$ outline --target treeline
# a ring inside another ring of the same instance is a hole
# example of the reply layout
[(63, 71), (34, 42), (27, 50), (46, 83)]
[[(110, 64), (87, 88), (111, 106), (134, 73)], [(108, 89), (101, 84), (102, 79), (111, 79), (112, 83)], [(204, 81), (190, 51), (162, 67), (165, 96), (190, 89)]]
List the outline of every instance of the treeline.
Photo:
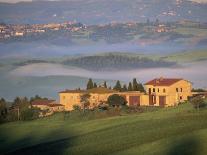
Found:
[(26, 97), (21, 97), (23, 98), (17, 97), (16, 97), (12, 103), (10, 103), (4, 99), (2, 97), (0, 100), (0, 123), (8, 122), (12, 121), (16, 121), (20, 120), (22, 121), (27, 120), (31, 120), (39, 118), (40, 110), (39, 108), (33, 107), (32, 107), (31, 103), (35, 100), (41, 99), (45, 99), (47, 98), (43, 98), (37, 95), (36, 96), (29, 99)]
[(112, 88), (111, 86), (107, 86), (107, 84), (105, 80), (103, 84), (98, 86), (95, 81), (94, 83), (93, 80), (90, 78), (87, 83), (86, 88), (87, 90), (99, 87), (103, 87), (106, 88), (111, 89), (122, 92), (129, 91), (136, 91), (145, 92), (145, 90), (142, 84), (142, 83), (137, 82), (137, 79), (135, 78), (134, 77), (131, 83), (130, 81), (128, 85), (124, 84), (122, 85), (120, 81), (118, 79), (114, 87)]
[(161, 60), (154, 60), (137, 56), (134, 55), (133, 57), (131, 56), (115, 54), (109, 53), (111, 54), (106, 55), (96, 56), (86, 56), (82, 57), (74, 58), (69, 59), (62, 62), (65, 65), (75, 66), (89, 70), (95, 71), (114, 70), (124, 70), (129, 69), (148, 68), (161, 67), (165, 66), (166, 67), (170, 67), (176, 65), (176, 63), (174, 62), (168, 62)]

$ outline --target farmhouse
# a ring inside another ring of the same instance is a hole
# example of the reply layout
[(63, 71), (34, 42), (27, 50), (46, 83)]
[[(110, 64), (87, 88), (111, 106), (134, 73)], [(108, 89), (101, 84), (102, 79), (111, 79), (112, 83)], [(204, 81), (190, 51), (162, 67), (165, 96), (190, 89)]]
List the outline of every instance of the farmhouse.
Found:
[(55, 112), (59, 112), (64, 111), (64, 105), (62, 105), (55, 102), (57, 101), (53, 100), (42, 99), (38, 99), (36, 100), (35, 100), (30, 104), (34, 107), (36, 107), (42, 110), (42, 111), (46, 111), (43, 113), (45, 114), (41, 113), (40, 116), (50, 115), (54, 113)]
[(65, 106), (65, 110), (69, 111), (73, 110), (73, 105), (77, 105), (81, 106), (81, 96), (84, 94), (90, 94), (90, 100), (89, 98), (90, 105), (89, 109), (97, 106), (101, 103), (103, 103), (107, 101), (108, 97), (114, 94), (117, 94), (124, 97), (126, 99), (128, 106), (160, 106), (164, 107), (171, 106), (175, 106), (182, 102), (188, 100), (188, 97), (192, 96), (191, 89), (192, 89), (192, 85), (189, 81), (182, 79), (174, 79), (164, 78), (160, 78), (154, 79), (146, 83), (145, 84), (145, 93), (137, 91), (131, 91), (121, 92), (101, 87), (87, 90), (67, 90), (60, 92), (59, 91), (59, 96), (60, 104)]
[(145, 84), (146, 93), (148, 94), (149, 98), (149, 105), (162, 106), (172, 106), (179, 105), (177, 104), (185, 101), (188, 100), (189, 97), (192, 96), (191, 89), (192, 91), (192, 86), (191, 82), (188, 81), (183, 79), (172, 79), (166, 78), (160, 77), (162, 78), (154, 79), (146, 83)]

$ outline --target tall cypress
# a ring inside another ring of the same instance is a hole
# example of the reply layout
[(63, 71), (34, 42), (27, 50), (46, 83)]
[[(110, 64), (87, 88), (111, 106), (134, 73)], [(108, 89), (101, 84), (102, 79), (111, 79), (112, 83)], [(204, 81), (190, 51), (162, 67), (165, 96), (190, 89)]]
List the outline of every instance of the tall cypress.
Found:
[(92, 79), (90, 78), (87, 84), (87, 90), (90, 89), (92, 89), (94, 86)]
[(124, 84), (122, 90), (123, 92), (127, 91), (127, 88), (126, 84)]
[(97, 85), (94, 81), (93, 88), (97, 88)]
[(129, 81), (128, 90), (128, 91), (132, 91), (133, 90), (132, 85), (131, 81), (130, 83)]
[(116, 84), (113, 89), (119, 91), (123, 90), (122, 89), (122, 87), (120, 82), (119, 79), (116, 83)]
[(104, 83), (104, 88), (107, 88), (107, 85), (105, 80)]
[(139, 82), (138, 86), (138, 90), (141, 92), (145, 92), (145, 90), (141, 82), (140, 84)]
[(138, 83), (135, 77), (133, 80), (133, 91), (138, 91)]

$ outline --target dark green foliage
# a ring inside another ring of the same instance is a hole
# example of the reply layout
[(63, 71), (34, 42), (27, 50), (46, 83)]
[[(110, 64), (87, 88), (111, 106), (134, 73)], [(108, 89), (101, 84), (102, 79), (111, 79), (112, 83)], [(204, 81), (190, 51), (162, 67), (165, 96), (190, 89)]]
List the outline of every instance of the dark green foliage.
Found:
[(94, 81), (93, 88), (97, 88), (97, 85)]
[(138, 91), (143, 92), (145, 92), (145, 90), (142, 84), (143, 83), (138, 83)]
[(36, 100), (43, 99), (48, 100), (48, 98), (45, 98), (38, 95), (35, 95), (35, 97), (31, 97), (30, 99), (30, 103)]
[(32, 107), (30, 103), (31, 100), (32, 102), (34, 99), (38, 99), (40, 98), (39, 96), (35, 96), (35, 98), (31, 98), (29, 102), (29, 100), (25, 97), (23, 98), (17, 97), (15, 98), (13, 103), (12, 106), (11, 110), (9, 114), (10, 114), (9, 119), (12, 119), (8, 121), (21, 120), (31, 120), (37, 118), (38, 118), (40, 110), (37, 108)]
[(127, 88), (126, 84), (124, 84), (122, 90), (123, 92), (127, 91)]
[(2, 97), (0, 100), (0, 123), (4, 121), (6, 118), (8, 111), (6, 104), (6, 102)]
[(78, 105), (73, 105), (73, 110), (78, 111), (82, 110), (80, 109), (82, 108)]
[(21, 110), (20, 120), (31, 120), (39, 118), (39, 112), (40, 112), (39, 108), (33, 108), (35, 107), (27, 108), (26, 107), (22, 109)]
[(122, 87), (120, 82), (119, 79), (116, 83), (116, 84), (113, 89), (119, 91), (123, 90), (122, 89)]
[(94, 86), (92, 79), (90, 78), (87, 84), (87, 89), (92, 89)]
[(63, 64), (73, 66), (80, 67), (89, 70), (97, 71), (112, 70), (122, 70), (133, 69), (142, 68), (159, 67), (163, 66), (170, 67), (176, 64), (177, 63), (171, 62), (166, 62), (162, 60), (152, 60), (148, 58), (142, 57), (140, 57), (136, 55), (127, 55), (119, 54), (107, 53), (109, 54), (102, 55), (86, 56), (74, 58), (69, 59), (62, 62)]
[(135, 77), (133, 80), (133, 86), (132, 84), (133, 90), (134, 91), (138, 91), (138, 83)]
[(104, 87), (107, 88), (107, 84), (105, 80), (104, 83)]
[(89, 102), (91, 95), (87, 93), (84, 94), (83, 93), (80, 97), (80, 103), (81, 101), (83, 111), (85, 112), (85, 108), (86, 110), (90, 105), (90, 100)]
[(194, 108), (196, 108), (198, 111), (201, 107), (202, 108), (206, 106), (206, 102), (205, 101), (202, 97), (203, 96), (197, 96), (191, 99), (191, 103), (193, 104)]
[(130, 82), (129, 81), (128, 90), (129, 91), (133, 91), (132, 83)]
[(199, 88), (197, 89), (193, 88), (192, 91), (193, 92), (205, 92), (207, 91), (201, 88)]
[(142, 84), (137, 82), (136, 78), (133, 79), (133, 84), (129, 83), (128, 90), (131, 91), (137, 91), (144, 92), (145, 91), (143, 85)]
[(108, 104), (113, 107), (118, 107), (126, 105), (127, 103), (126, 99), (124, 97), (117, 94), (116, 94), (109, 96), (109, 97), (107, 101)]

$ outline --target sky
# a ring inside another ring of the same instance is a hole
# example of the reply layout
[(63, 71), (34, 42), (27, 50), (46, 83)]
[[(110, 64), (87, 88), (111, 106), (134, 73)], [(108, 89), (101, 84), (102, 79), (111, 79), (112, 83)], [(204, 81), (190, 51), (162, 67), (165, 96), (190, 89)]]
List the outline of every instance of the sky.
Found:
[[(31, 0), (0, 0), (0, 2), (14, 3), (22, 1), (33, 1)], [(207, 4), (207, 0), (192, 0), (190, 1), (201, 2), (206, 2)]]

